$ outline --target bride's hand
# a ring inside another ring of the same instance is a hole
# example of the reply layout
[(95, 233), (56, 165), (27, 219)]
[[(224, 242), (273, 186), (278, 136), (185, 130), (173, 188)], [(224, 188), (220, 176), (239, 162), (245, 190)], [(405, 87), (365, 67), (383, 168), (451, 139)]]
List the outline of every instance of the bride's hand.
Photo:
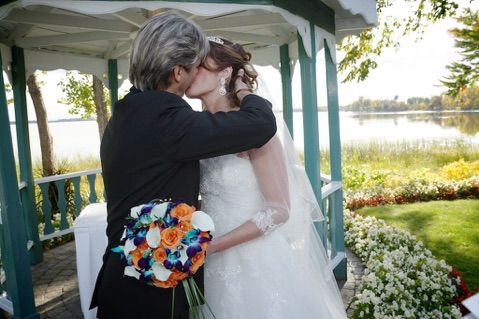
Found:
[(247, 95), (251, 94), (252, 90), (247, 86), (245, 82), (243, 82), (244, 73), (244, 69), (240, 69), (236, 77), (235, 82), (235, 88), (234, 95), (241, 101)]
[(212, 240), (207, 247), (206, 251), (205, 252), (205, 258), (207, 258), (214, 254), (216, 252), (214, 246), (215, 246), (214, 244), (214, 240)]
[(207, 247), (205, 254), (205, 258), (207, 258), (213, 255), (222, 251), (221, 247), (222, 239), (221, 241), (222, 236), (218, 236), (211, 240), (211, 241)]

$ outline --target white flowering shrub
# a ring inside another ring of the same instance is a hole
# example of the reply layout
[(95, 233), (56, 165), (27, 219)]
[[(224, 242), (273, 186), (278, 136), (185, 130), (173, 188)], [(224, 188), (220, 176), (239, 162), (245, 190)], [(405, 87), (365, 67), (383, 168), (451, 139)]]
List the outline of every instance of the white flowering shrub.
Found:
[(461, 278), (451, 278), (452, 267), (446, 264), (443, 260), (437, 261), (429, 250), (424, 247), (421, 241), (416, 240), (416, 237), (405, 231), (386, 225), (385, 222), (374, 217), (364, 217), (346, 209), (344, 213), (345, 231), (345, 243), (364, 263), (365, 271), (360, 288), (360, 293), (355, 296), (353, 318), (375, 318), (404, 319), (408, 318), (427, 319), (435, 319), (462, 318), (461, 311), (450, 302), (457, 294), (456, 288)]

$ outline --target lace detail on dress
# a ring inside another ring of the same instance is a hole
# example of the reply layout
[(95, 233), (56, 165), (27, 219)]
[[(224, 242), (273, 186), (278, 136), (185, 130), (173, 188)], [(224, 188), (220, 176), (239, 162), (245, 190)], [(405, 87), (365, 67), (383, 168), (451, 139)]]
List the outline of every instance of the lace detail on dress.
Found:
[(200, 186), (200, 190), (202, 198), (202, 210), (211, 216), (215, 223), (215, 229), (214, 236), (219, 236), (231, 230), (252, 218), (253, 214), (263, 209), (264, 202), (260, 192), (258, 192), (258, 185), (255, 178), (254, 172), (249, 159), (241, 158), (234, 155), (228, 155), (220, 157), (212, 158), (200, 161), (201, 173)]
[(271, 208), (267, 208), (266, 212), (258, 212), (254, 214), (252, 218), (252, 222), (262, 231), (265, 236), (268, 235), (283, 225), (285, 223), (276, 223), (275, 220), (274, 215), (278, 214), (277, 210)]
[(251, 161), (234, 155), (227, 155), (201, 161), (201, 180), (200, 189), (203, 202), (202, 209), (213, 218), (215, 225), (213, 236), (221, 236), (247, 221), (251, 221), (268, 236), (261, 236), (206, 258), (204, 266), (205, 286), (205, 296), (217, 319), (280, 319), (303, 318), (324, 318), (347, 319), (339, 294), (335, 299), (327, 291), (327, 284), (321, 274), (317, 275), (324, 265), (310, 265), (307, 258), (298, 263), (297, 256), (279, 231), (275, 231), (285, 219), (281, 214), (281, 206), (275, 207), (273, 202), (267, 202), (264, 198)]

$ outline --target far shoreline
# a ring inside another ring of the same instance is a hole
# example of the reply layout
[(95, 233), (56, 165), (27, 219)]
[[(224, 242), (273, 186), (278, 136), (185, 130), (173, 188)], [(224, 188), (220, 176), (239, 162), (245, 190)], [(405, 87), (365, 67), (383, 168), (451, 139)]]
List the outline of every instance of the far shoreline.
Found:
[[(49, 120), (48, 123), (55, 123), (68, 122), (91, 121), (95, 121), (95, 119), (93, 118), (86, 118), (88, 119), (80, 118), (63, 118), (65, 119), (61, 119)], [(37, 120), (31, 120), (27, 122), (30, 124), (37, 124)], [(9, 121), (10, 125), (14, 125), (17, 123), (14, 121)]]

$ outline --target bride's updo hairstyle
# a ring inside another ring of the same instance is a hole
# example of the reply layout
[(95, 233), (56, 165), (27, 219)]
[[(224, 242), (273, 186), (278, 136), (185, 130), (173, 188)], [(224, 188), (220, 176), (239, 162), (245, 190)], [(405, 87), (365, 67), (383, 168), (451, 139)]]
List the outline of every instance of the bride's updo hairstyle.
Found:
[(225, 84), (227, 95), (234, 105), (239, 105), (240, 103), (239, 99), (235, 96), (235, 80), (240, 69), (244, 69), (243, 81), (248, 87), (252, 91), (257, 88), (257, 80), (258, 74), (251, 63), (252, 54), (244, 49), (242, 45), (230, 41), (224, 38), (216, 37), (208, 37), (210, 45), (210, 49), (207, 56), (214, 60), (216, 65), (209, 65), (206, 59), (202, 66), (211, 71), (217, 71), (222, 70), (228, 67), (232, 67), (232, 72), (230, 82)]

